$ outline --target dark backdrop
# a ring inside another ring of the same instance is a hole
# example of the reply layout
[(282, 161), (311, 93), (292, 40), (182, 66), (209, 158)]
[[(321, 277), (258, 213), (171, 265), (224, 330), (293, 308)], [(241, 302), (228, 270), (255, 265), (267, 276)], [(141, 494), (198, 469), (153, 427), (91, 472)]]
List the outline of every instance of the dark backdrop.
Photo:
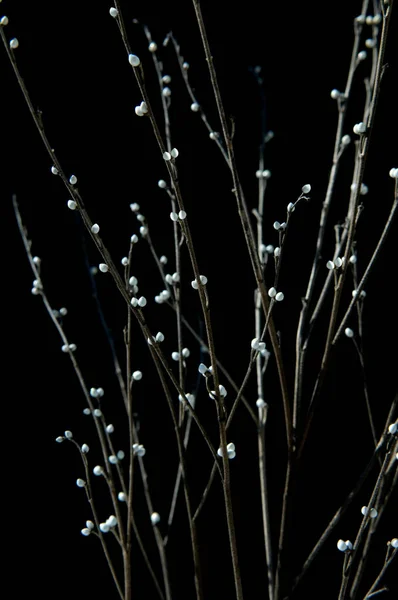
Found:
[[(3, 49), (0, 53), (2, 178), (0, 188), (4, 253), (3, 298), (9, 301), (3, 315), (6, 334), (3, 383), (5, 466), (3, 496), (10, 526), (9, 549), (14, 597), (39, 594), (43, 598), (116, 598), (99, 545), (93, 535), (86, 539), (79, 533), (90, 513), (83, 493), (73, 482), (82, 475), (81, 460), (71, 445), (55, 445), (55, 437), (70, 428), (79, 442), (91, 445), (90, 465), (100, 460), (91, 423), (82, 414), (84, 402), (67, 356), (61, 353), (59, 339), (39, 300), (30, 293), (32, 277), (12, 213), (11, 194), (15, 193), (36, 254), (42, 258), (42, 277), (53, 308), (68, 307), (65, 328), (71, 342), (75, 342), (88, 386), (105, 388), (103, 410), (116, 427), (115, 443), (125, 450), (125, 423), (112, 366), (109, 345), (98, 319), (85, 261), (84, 246), (91, 266), (101, 260), (80, 226), (78, 216), (65, 208), (68, 197), (60, 179), (51, 175), (49, 162)], [(248, 1), (240, 4), (203, 2), (203, 12), (227, 114), (236, 120), (235, 144), (238, 167), (250, 208), (256, 206), (261, 100), (251, 68), (261, 64), (264, 83), (266, 126), (276, 134), (266, 149), (265, 167), (273, 171), (266, 196), (265, 243), (278, 244), (272, 222), (284, 219), (286, 204), (295, 201), (305, 183), (312, 184), (311, 201), (296, 209), (280, 280), (286, 300), (274, 310), (292, 388), (295, 331), (316, 240), (316, 228), (331, 166), (337, 110), (329, 90), (345, 86), (353, 36), (353, 21), (361, 3), (281, 3)], [(16, 56), (34, 104), (42, 110), (46, 131), (66, 174), (75, 173), (90, 217), (101, 225), (101, 233), (117, 263), (127, 253), (130, 235), (140, 229), (128, 205), (139, 202), (158, 252), (169, 256), (169, 272), (175, 271), (168, 201), (156, 182), (167, 175), (148, 121), (135, 116), (133, 107), (141, 101), (115, 22), (108, 16), (109, 3), (101, 2), (3, 2), (0, 9), (11, 19), (5, 33), (20, 40)], [(171, 46), (160, 52), (166, 71), (172, 78), (171, 118), (173, 145), (179, 149), (179, 176), (202, 272), (208, 276), (217, 352), (238, 381), (245, 375), (253, 329), (253, 279), (226, 166), (197, 115), (190, 111), (190, 102), (180, 78)], [(358, 363), (352, 343), (343, 338), (326, 386), (296, 500), (289, 558), (293, 576), (372, 454)], [(379, 434), (396, 387), (396, 225), (369, 280), (364, 311), (364, 338), (369, 390)], [(148, 25), (159, 47), (166, 33), (172, 29), (190, 66), (190, 80), (215, 131), (220, 127), (191, 2), (123, 3), (132, 50), (142, 58), (148, 87), (160, 125), (162, 120), (157, 84), (145, 37), (133, 17)], [(393, 199), (393, 183), (387, 172), (397, 164), (395, 95), (397, 87), (396, 18), (394, 14), (386, 59), (390, 66), (385, 75), (365, 177), (369, 190), (358, 230), (358, 268), (363, 272), (382, 230)], [(239, 450), (231, 471), (245, 598), (266, 595), (254, 426), (242, 408), (229, 434)], [(178, 463), (170, 418), (137, 328), (132, 363), (145, 372), (135, 400), (141, 423), (141, 439), (148, 449), (147, 466), (156, 509), (165, 517)], [(207, 599), (234, 597), (220, 489), (216, 482), (199, 524)], [(296, 597), (336, 598), (343, 556), (336, 549), (337, 538), (354, 538), (370, 487), (332, 536)], [(286, 458), (282, 414), (272, 358), (266, 385), (270, 412), (268, 455), (273, 533), (276, 541)], [(168, 333), (166, 352), (174, 351), (172, 312), (152, 302), (162, 285), (144, 240), (137, 247), (132, 272), (140, 279), (140, 290), (150, 301), (145, 312), (152, 328)], [(170, 540), (170, 568), (175, 598), (193, 598), (190, 554), (182, 496)], [(124, 361), (122, 332), (127, 311), (107, 275), (95, 278), (103, 307), (120, 359)], [(193, 427), (189, 467), (196, 505), (211, 465), (207, 451)], [(342, 163), (330, 225), (344, 220), (352, 173), (352, 147)], [(391, 513), (386, 513), (380, 528), (368, 584), (382, 564), (386, 541), (394, 536)], [(137, 599), (155, 596), (136, 548), (132, 567)], [(158, 571), (158, 562), (140, 486), (137, 482), (137, 518)], [(309, 356), (306, 384), (309, 390), (317, 371), (326, 321), (322, 319)], [(364, 91), (361, 75), (357, 78), (345, 133), (361, 118)], [(199, 300), (187, 284), (183, 289), (183, 309), (196, 327), (200, 327)], [(202, 379), (198, 407), (216, 445), (215, 413), (209, 412)], [(205, 358), (187, 334), (186, 343), (191, 349), (189, 384), (193, 390), (197, 384), (196, 365)], [(109, 513), (103, 481), (94, 481), (103, 518)], [(334, 235), (331, 227), (325, 243), (325, 261), (333, 255)], [(190, 282), (192, 268), (183, 252), (183, 271)], [(256, 391), (254, 378), (246, 391), (254, 406)], [(358, 70), (366, 75), (367, 61)], [(272, 285), (272, 268), (266, 281)]]

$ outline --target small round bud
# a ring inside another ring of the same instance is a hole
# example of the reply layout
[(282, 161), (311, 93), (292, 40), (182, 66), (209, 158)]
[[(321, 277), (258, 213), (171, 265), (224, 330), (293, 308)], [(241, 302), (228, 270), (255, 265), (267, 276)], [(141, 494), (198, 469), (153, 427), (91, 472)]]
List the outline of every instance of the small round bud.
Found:
[(338, 257), (334, 260), (334, 264), (336, 268), (340, 268), (342, 266), (343, 262), (342, 258)]
[(367, 52), (364, 50), (363, 50), (359, 52), (357, 57), (358, 61), (362, 61), (366, 59), (367, 55)]
[(81, 534), (85, 536), (89, 536), (91, 533), (91, 529), (87, 528), (83, 528), (81, 531)]
[(67, 205), (70, 210), (75, 210), (77, 208), (77, 204), (76, 202), (72, 200), (68, 200)]
[(86, 482), (82, 479), (78, 478), (76, 481), (76, 485), (81, 488), (85, 487), (86, 486)]
[(93, 471), (94, 475), (99, 476), (103, 475), (104, 472), (102, 467), (97, 465), (97, 466), (94, 467)]
[(311, 185), (309, 184), (307, 184), (302, 187), (302, 191), (304, 194), (308, 194), (311, 190)]
[(354, 333), (352, 329), (347, 327), (345, 330), (345, 334), (348, 338), (352, 338), (354, 337)]
[(162, 82), (166, 84), (169, 84), (171, 81), (171, 77), (168, 75), (164, 75), (162, 78)]
[(372, 19), (372, 24), (375, 25), (381, 23), (382, 19), (382, 15), (379, 13), (375, 14)]
[(365, 15), (361, 14), (355, 18), (355, 21), (360, 24), (364, 24), (366, 20), (366, 19)]
[(113, 424), (108, 424), (105, 429), (106, 433), (110, 434), (114, 432), (114, 428)]
[(143, 375), (141, 371), (137, 370), (138, 371), (133, 372), (132, 377), (134, 381), (138, 381), (142, 379)]
[(191, 104), (191, 107), (190, 107), (193, 112), (198, 112), (200, 108), (199, 104), (195, 102)]
[(125, 502), (127, 501), (127, 497), (125, 493), (123, 492), (119, 492), (118, 495), (118, 500), (121, 502)]
[(276, 258), (280, 256), (280, 247), (275, 247), (274, 251), (274, 255)]
[(111, 7), (109, 10), (109, 13), (111, 17), (116, 18), (118, 15), (118, 11), (115, 7)]
[(184, 70), (188, 70), (189, 68), (189, 64), (188, 62), (184, 62), (183, 65), (182, 64)]
[(3, 16), (0, 20), (0, 24), (1, 26), (5, 26), (8, 25), (9, 21), (8, 17), (7, 16)]
[(152, 525), (157, 525), (160, 521), (160, 517), (159, 513), (155, 512), (153, 513), (152, 513), (151, 517), (150, 517)]
[(87, 444), (83, 444), (81, 448), (81, 452), (85, 454), (87, 454), (89, 451), (89, 446)]
[(108, 461), (112, 464), (117, 464), (118, 462), (118, 460), (116, 456), (115, 455), (111, 455), (108, 457)]
[(71, 185), (75, 185), (77, 182), (77, 177), (75, 175), (71, 175), (69, 179), (69, 181)]
[(96, 418), (100, 418), (102, 415), (102, 411), (99, 409), (94, 409), (93, 413)]
[(354, 133), (358, 135), (362, 134), (366, 131), (366, 127), (365, 123), (361, 122), (356, 124), (355, 124), (353, 128)]
[(179, 361), (179, 358), (180, 356), (178, 352), (173, 352), (171, 356), (174, 361)]
[(170, 97), (171, 95), (171, 90), (168, 86), (164, 87), (162, 91), (162, 95), (165, 97)]
[(158, 332), (155, 337), (156, 342), (160, 343), (164, 341), (165, 338), (163, 333), (162, 332)]
[(341, 91), (340, 93), (337, 89), (333, 89), (330, 94), (332, 99), (336, 100), (337, 99), (341, 96)]
[(186, 218), (187, 214), (184, 210), (180, 210), (182, 211), (179, 211), (178, 216), (180, 220), (184, 220)]
[(139, 57), (133, 54), (129, 54), (128, 58), (129, 62), (133, 67), (137, 67), (139, 66), (141, 61), (140, 61)]
[(327, 269), (332, 270), (335, 268), (335, 265), (333, 261), (329, 260), (330, 261), (327, 261), (326, 265)]
[(170, 213), (170, 218), (173, 222), (177, 222), (178, 220), (178, 214), (174, 211)]
[(341, 142), (343, 146), (345, 146), (349, 145), (351, 141), (351, 137), (348, 135), (344, 135), (342, 138)]
[(105, 263), (100, 263), (99, 266), (99, 270), (104, 273), (108, 272), (109, 268)]
[(284, 297), (284, 296), (283, 292), (278, 292), (275, 297), (275, 300), (281, 302), (279, 301), (283, 301)]
[(71, 431), (70, 430), (66, 430), (64, 433), (65, 438), (69, 439), (69, 440), (73, 438), (73, 435)]
[(166, 161), (170, 161), (171, 159), (171, 154), (167, 151), (163, 153), (163, 159)]
[(59, 174), (58, 169), (54, 166), (51, 167), (51, 172), (53, 175), (57, 175)]
[(277, 289), (276, 291), (275, 287), (271, 287), (268, 291), (268, 296), (272, 298), (274, 298), (277, 294)]
[(366, 38), (365, 45), (366, 47), (371, 49), (375, 47), (376, 45), (376, 40), (371, 38), (367, 39)]
[(135, 110), (135, 114), (140, 117), (144, 116), (144, 112), (142, 110), (140, 106), (136, 106), (134, 110)]
[(257, 408), (262, 409), (266, 406), (266, 405), (265, 401), (261, 398), (258, 398), (256, 402), (256, 404)]
[(99, 232), (100, 228), (98, 224), (93, 224), (93, 227), (92, 225), (91, 230), (93, 234), (97, 234)]
[(157, 44), (155, 42), (151, 42), (148, 47), (149, 51), (152, 53), (156, 52), (157, 50)]
[(59, 436), (56, 438), (56, 442), (58, 443), (62, 443), (65, 439), (63, 436)]
[(185, 358), (188, 358), (190, 355), (190, 350), (187, 348), (183, 348), (182, 352), (182, 356)]
[(337, 547), (340, 551), (345, 552), (346, 552), (348, 548), (346, 542), (340, 539), (337, 543)]
[(131, 243), (133, 244), (137, 243), (139, 239), (137, 235), (135, 234), (133, 234), (130, 239)]
[(365, 195), (367, 194), (369, 190), (368, 191), (368, 186), (366, 184), (362, 183), (361, 186), (360, 193), (361, 195)]
[(129, 262), (127, 257), (123, 257), (121, 260), (121, 264), (124, 266), (128, 266)]
[(398, 168), (391, 168), (389, 172), (389, 177), (397, 179), (398, 177)]
[(273, 223), (273, 227), (277, 232), (281, 227), (281, 226), (280, 222), (276, 221)]
[(217, 133), (215, 132), (210, 132), (209, 136), (212, 141), (213, 139), (213, 141), (217, 139)]
[(166, 189), (167, 187), (167, 182), (162, 179), (158, 181), (158, 187), (162, 189)]
[(287, 206), (287, 212), (290, 213), (294, 211), (295, 209), (295, 208), (293, 203), (289, 203)]
[(141, 308), (145, 306), (146, 306), (147, 302), (146, 298), (143, 296), (141, 296), (138, 300), (138, 304)]
[(199, 373), (201, 373), (203, 375), (207, 374), (208, 368), (202, 363), (201, 362), (198, 368)]
[(105, 533), (109, 532), (110, 528), (110, 526), (106, 523), (100, 523), (99, 527), (101, 531), (101, 532)]
[(10, 40), (9, 45), (12, 50), (14, 50), (19, 47), (19, 42), (17, 38), (14, 38)]
[(396, 433), (398, 429), (398, 427), (397, 423), (392, 423), (388, 428), (388, 430), (389, 434), (393, 434), (392, 435)]
[(175, 148), (174, 147), (171, 151), (171, 157), (173, 158), (177, 158), (179, 154), (179, 151)]

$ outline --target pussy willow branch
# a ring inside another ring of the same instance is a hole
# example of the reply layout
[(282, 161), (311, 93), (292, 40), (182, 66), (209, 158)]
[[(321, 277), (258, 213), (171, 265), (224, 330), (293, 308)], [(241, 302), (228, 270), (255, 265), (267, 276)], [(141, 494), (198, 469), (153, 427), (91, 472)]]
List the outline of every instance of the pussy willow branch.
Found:
[[(326, 194), (321, 213), (315, 254), (305, 296), (302, 300), (302, 308), (300, 314), (296, 338), (296, 356), (293, 411), (293, 426), (297, 437), (301, 408), (301, 401), (304, 367), (308, 342), (308, 335), (305, 341), (305, 331), (308, 325), (308, 314), (316, 282), (326, 230), (326, 225), (335, 187), (341, 156), (341, 142), (347, 106), (350, 96), (354, 74), (358, 63), (357, 58), (362, 27), (355, 21), (355, 33), (349, 69), (344, 94), (344, 100), (338, 102), (338, 119), (335, 138), (332, 164)], [(362, 8), (362, 14), (366, 14), (368, 1)]]
[[(230, 469), (226, 446), (227, 446), (224, 414), (225, 412), (224, 400), (219, 391), (219, 381), (217, 368), (215, 347), (208, 298), (200, 279), (200, 274), (189, 225), (186, 218), (181, 224), (181, 228), (184, 234), (190, 258), (198, 288), (201, 305), (204, 318), (212, 367), (213, 367), (212, 376), (214, 381), (221, 448), (223, 456), (223, 484), (224, 498), (234, 577), (238, 600), (242, 600), (242, 594), (236, 542), (235, 526), (233, 515), (230, 482)], [(148, 108), (148, 113), (156, 139), (163, 156), (165, 149), (150, 103), (144, 82), (142, 67), (133, 69), (139, 88)], [(171, 161), (165, 161), (172, 183), (173, 188), (180, 210), (184, 210), (184, 205), (179, 185), (175, 163)], [(127, 53), (130, 54), (130, 48), (126, 34), (119, 1), (114, 0), (119, 12), (117, 19)]]
[[(121, 516), (116, 498), (116, 493), (114, 484), (112, 478), (112, 473), (109, 464), (107, 454), (107, 445), (105, 436), (102, 429), (99, 425), (98, 420), (94, 415), (94, 407), (82, 374), (76, 359), (70, 351), (69, 356), (86, 400), (87, 404), (90, 409), (96, 429), (108, 475), (107, 479), (110, 489), (112, 502), (118, 521), (122, 544), (124, 544), (124, 536)], [(23, 225), (17, 201), (15, 194), (12, 199), (18, 226), (31, 267), (36, 279), (41, 280), (40, 273), (35, 264), (31, 253), (30, 246), (26, 231)], [(44, 305), (63, 342), (64, 345), (68, 345), (68, 341), (62, 328), (56, 318), (53, 310), (43, 289), (40, 293)], [(117, 580), (113, 566), (110, 561), (108, 552), (106, 550), (105, 555), (117, 588), (120, 593), (121, 589)], [(123, 599), (123, 592), (121, 596)], [(103, 547), (104, 543), (102, 539)]]
[(368, 155), (370, 139), (374, 123), (378, 98), (380, 93), (380, 85), (384, 69), (383, 65), (388, 31), (391, 18), (391, 4), (387, 9), (383, 18), (379, 53), (376, 71), (375, 82), (365, 134), (360, 136), (357, 158), (357, 164), (358, 174), (356, 180), (356, 188), (353, 193), (348, 215), (349, 221), (343, 268), (336, 287), (325, 346), (320, 369), (313, 390), (304, 431), (299, 450), (299, 455), (301, 455), (308, 436), (315, 408), (318, 402), (321, 390), (329, 364), (332, 348), (337, 340), (341, 331), (341, 327), (336, 331), (336, 324), (347, 268), (349, 256), (351, 252), (355, 230), (355, 218), (364, 171)]
[[(233, 181), (233, 191), (236, 198), (239, 216), (241, 221), (256, 282), (261, 296), (264, 313), (267, 315), (269, 308), (269, 302), (261, 265), (259, 261), (247, 206), (242, 191), (235, 160), (232, 136), (230, 134), (213, 61), (199, 1), (193, 0), (194, 7), (202, 41), (218, 111), (222, 127), (223, 135), (228, 156), (228, 163)], [(290, 453), (292, 449), (292, 432), (291, 411), (288, 394), (287, 384), (279, 342), (273, 319), (270, 319), (269, 326), (270, 337), (276, 361), (280, 383), (284, 409), (287, 444)]]
[[(344, 570), (338, 600), (344, 600), (347, 596), (348, 585), (353, 571), (353, 566), (356, 561), (361, 543), (365, 534), (365, 530), (370, 520), (369, 511), (363, 518), (354, 543), (353, 545), (353, 549), (349, 555), (346, 566)], [(379, 474), (368, 503), (369, 508), (373, 507), (376, 503), (376, 499), (378, 496), (380, 488), (383, 484), (383, 481), (388, 464), (392, 451), (392, 447), (391, 440), (388, 441), (386, 452)]]
[(319, 553), (321, 549), (341, 519), (352, 502), (358, 494), (381, 456), (382, 451), (384, 450), (389, 436), (388, 431), (388, 427), (394, 420), (394, 416), (396, 412), (398, 404), (398, 394), (394, 395), (385, 423), (382, 434), (370, 460), (358, 479), (356, 484), (352, 490), (348, 495), (327, 526), (304, 563), (300, 573), (294, 580), (291, 593), (295, 590)]

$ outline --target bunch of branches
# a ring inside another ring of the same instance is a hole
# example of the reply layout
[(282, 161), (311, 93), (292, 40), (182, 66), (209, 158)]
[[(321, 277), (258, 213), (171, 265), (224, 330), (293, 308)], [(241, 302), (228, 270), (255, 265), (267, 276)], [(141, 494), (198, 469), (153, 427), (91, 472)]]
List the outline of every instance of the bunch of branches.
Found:
[[(34, 278), (32, 294), (40, 298), (60, 338), (62, 351), (68, 356), (85, 401), (84, 413), (92, 418), (103, 464), (91, 464), (88, 444), (78, 442), (69, 429), (56, 439), (74, 446), (82, 462), (84, 477), (77, 479), (77, 486), (84, 489), (92, 513), (81, 534), (98, 538), (120, 599), (129, 600), (134, 596), (133, 548), (140, 552), (149, 576), (148, 593), (169, 600), (176, 596), (170, 576), (168, 546), (180, 494), (183, 498), (193, 566), (192, 585), (197, 599), (208, 598), (203, 581), (199, 538), (207, 528), (200, 518), (214, 486), (221, 492), (224, 507), (221, 519), (225, 520), (236, 599), (252, 596), (242, 576), (232, 485), (234, 473), (230, 467), (240, 448), (230, 441), (232, 426), (238, 415), (247, 414), (256, 437), (264, 570), (268, 600), (293, 598), (317, 557), (333, 537), (344, 514), (359, 497), (365, 497), (361, 521), (352, 540), (334, 540), (342, 559), (339, 599), (369, 598), (387, 590), (382, 581), (397, 553), (398, 539), (388, 539), (386, 556), (374, 573), (374, 582), (368, 590), (363, 590), (364, 573), (376, 532), (397, 481), (397, 394), (390, 399), (380, 426), (376, 421), (365, 375), (364, 330), (365, 287), (391, 229), (398, 205), (398, 168), (391, 167), (391, 210), (368, 262), (361, 271), (358, 266), (357, 229), (367, 189), (364, 178), (385, 68), (385, 54), (392, 12), (392, 2), (363, 2), (360, 15), (355, 18), (352, 50), (344, 91), (332, 90), (331, 95), (337, 106), (337, 122), (330, 171), (306, 286), (295, 333), (295, 362), (292, 383), (289, 378), (277, 322), (278, 308), (285, 299), (280, 285), (289, 236), (297, 213), (311, 197), (311, 184), (303, 184), (300, 193), (287, 204), (284, 220), (272, 223), (278, 238), (277, 245), (266, 244), (264, 237), (265, 203), (270, 172), (266, 167), (266, 150), (274, 135), (263, 127), (257, 165), (258, 205), (246, 198), (235, 153), (234, 124), (227, 116), (199, 0), (192, 0), (218, 115), (218, 124), (212, 124), (191, 81), (191, 71), (175, 36), (170, 32), (159, 48), (147, 25), (134, 24), (148, 40), (149, 59), (141, 60), (133, 51), (119, 0), (115, 1), (109, 12), (120, 34), (121, 46), (142, 99), (135, 109), (136, 116), (147, 121), (168, 175), (157, 184), (170, 203), (170, 230), (174, 245), (174, 273), (166, 273), (167, 257), (159, 253), (151, 234), (151, 220), (136, 202), (129, 205), (139, 224), (139, 233), (132, 235), (121, 270), (101, 234), (102, 228), (91, 219), (75, 175), (66, 173), (45, 128), (45, 116), (34, 104), (18, 65), (19, 40), (7, 37), (8, 17), (1, 18), (0, 33), (4, 48), (51, 164), (51, 171), (66, 188), (69, 198), (67, 206), (78, 215), (99, 257), (98, 266), (89, 270), (99, 315), (111, 349), (125, 423), (127, 453), (116, 448), (103, 404), (104, 389), (88, 385), (75, 343), (70, 341), (65, 324), (66, 310), (52, 307), (50, 285), (42, 276), (42, 260), (35, 254), (15, 194), (12, 199), (17, 222)], [(217, 351), (211, 289), (200, 267), (202, 260), (179, 176), (179, 152), (173, 143), (175, 125), (171, 116), (172, 95), (161, 55), (163, 47), (171, 46), (193, 111), (200, 118), (229, 173), (240, 224), (254, 278), (253, 339), (247, 348), (245, 376), (241, 380), (231, 373)], [(293, 577), (289, 561), (292, 534), (289, 527), (310, 438), (325, 392), (325, 384), (339, 346), (351, 342), (359, 361), (368, 425), (374, 447), (359, 478), (326, 526), (302, 564), (295, 564)], [(153, 448), (143, 445), (135, 398), (144, 373), (133, 368), (136, 330), (141, 333), (168, 407), (178, 456), (172, 495), (163, 501), (168, 510), (167, 521), (157, 512), (145, 463)], [(164, 333), (157, 330), (133, 270), (138, 245), (147, 244), (162, 283), (154, 303), (166, 305), (174, 324), (175, 350), (170, 357), (163, 349)], [(285, 480), (282, 491), (275, 490), (268, 476), (269, 451), (267, 429), (272, 413), (267, 391), (269, 374), (276, 375), (283, 415), (283, 430), (286, 453)], [(103, 273), (110, 277), (125, 304), (124, 355), (121, 360), (96, 285)], [(351, 168), (351, 183), (343, 220), (336, 226), (329, 217), (343, 160), (346, 169)], [(157, 550), (160, 570), (154, 564), (141, 529), (142, 515), (136, 511), (136, 479), (140, 479)], [(190, 454), (192, 443), (205, 447), (212, 465), (199, 497), (191, 489), (195, 467)], [(356, 106), (357, 123), (346, 123), (358, 66), (367, 58), (369, 67), (361, 106)], [(315, 377), (308, 373), (309, 351), (321, 317), (325, 324), (320, 365)], [(184, 295), (198, 294), (202, 326), (201, 330), (184, 315)], [(109, 495), (112, 513), (102, 521), (98, 507), (95, 477), (102, 478)], [(192, 368), (185, 341), (188, 337), (197, 343), (204, 361)], [(324, 259), (325, 238), (334, 229), (335, 247), (328, 261)], [(158, 92), (147, 89), (146, 72), (153, 68), (159, 85)], [(273, 501), (281, 504), (276, 536), (274, 530)], [(193, 373), (200, 375), (194, 393), (186, 390)], [(252, 72), (261, 92), (263, 83), (260, 67)], [(153, 108), (155, 93), (161, 101), (161, 113)], [(200, 436), (190, 441), (195, 427)], [(217, 432), (208, 425), (210, 421), (217, 423)], [(248, 387), (255, 380), (255, 394)], [(190, 267), (181, 266), (187, 257)], [(345, 157), (354, 145), (349, 161)], [(352, 294), (344, 294), (351, 285)]]

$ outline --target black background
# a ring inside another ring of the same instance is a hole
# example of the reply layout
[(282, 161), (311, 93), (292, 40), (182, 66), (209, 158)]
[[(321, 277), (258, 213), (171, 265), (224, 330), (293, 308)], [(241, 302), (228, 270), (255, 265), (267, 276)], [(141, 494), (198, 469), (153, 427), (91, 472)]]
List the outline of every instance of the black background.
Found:
[[(83, 493), (73, 482), (82, 475), (81, 461), (72, 445), (55, 445), (55, 437), (70, 428), (78, 442), (91, 445), (90, 465), (100, 459), (90, 418), (82, 416), (84, 401), (67, 356), (60, 351), (61, 342), (39, 299), (30, 294), (32, 276), (12, 213), (11, 194), (15, 193), (36, 254), (42, 258), (42, 278), (52, 307), (70, 310), (64, 322), (68, 338), (78, 346), (77, 356), (89, 386), (105, 388), (103, 408), (108, 421), (116, 424), (115, 441), (126, 451), (124, 414), (112, 367), (110, 349), (98, 319), (85, 263), (78, 216), (66, 208), (68, 194), (60, 179), (50, 174), (51, 164), (28, 111), (3, 49), (0, 53), (2, 133), (2, 176), (0, 189), (4, 254), (3, 298), (10, 301), (5, 313), (4, 412), (5, 469), (3, 494), (10, 531), (11, 584), (17, 598), (32, 593), (44, 598), (117, 597), (96, 538), (79, 534), (90, 513)], [(265, 166), (272, 171), (266, 197), (265, 243), (278, 244), (272, 222), (284, 220), (286, 205), (296, 200), (303, 184), (312, 183), (311, 201), (296, 209), (280, 278), (286, 301), (276, 307), (275, 320), (280, 331), (290, 388), (293, 376), (295, 331), (316, 240), (316, 230), (331, 163), (337, 112), (329, 90), (344, 88), (353, 38), (353, 22), (361, 3), (259, 3), (251, 0), (235, 5), (224, 1), (203, 3), (203, 12), (227, 114), (236, 120), (235, 148), (239, 172), (250, 208), (256, 205), (261, 102), (250, 68), (261, 64), (265, 90), (267, 127), (276, 133), (267, 147)], [(116, 263), (128, 252), (129, 237), (140, 229), (128, 204), (139, 202), (158, 252), (169, 256), (168, 272), (174, 272), (170, 205), (156, 181), (167, 174), (148, 120), (136, 117), (133, 107), (142, 101), (107, 2), (2, 2), (0, 11), (11, 19), (5, 34), (21, 41), (15, 55), (35, 106), (41, 108), (46, 131), (66, 174), (78, 175), (78, 188)], [(193, 113), (170, 45), (159, 54), (172, 78), (172, 142), (179, 150), (179, 178), (201, 270), (208, 278), (217, 353), (239, 382), (245, 373), (253, 330), (253, 280), (227, 168), (197, 114)], [(327, 380), (296, 499), (289, 556), (293, 576), (368, 461), (372, 449), (358, 361), (352, 344), (344, 337)], [(366, 287), (364, 344), (370, 396), (379, 434), (396, 388), (396, 224)], [(162, 115), (156, 78), (144, 33), (132, 18), (147, 24), (160, 49), (165, 34), (172, 29), (190, 66), (190, 80), (214, 130), (221, 129), (191, 2), (154, 2), (123, 5), (130, 43), (143, 64), (149, 93), (161, 127)], [(389, 67), (385, 76), (364, 180), (369, 188), (358, 230), (358, 269), (362, 274), (380, 235), (393, 199), (393, 182), (387, 172), (396, 164), (397, 17), (395, 13), (386, 56)], [(241, 408), (229, 433), (237, 448), (237, 456), (230, 466), (245, 598), (263, 597), (266, 592), (254, 426)], [(141, 423), (141, 438), (148, 450), (146, 462), (156, 510), (166, 516), (178, 458), (170, 418), (138, 329), (134, 329), (133, 366), (144, 371), (135, 400)], [(216, 483), (199, 523), (206, 598), (234, 597), (220, 486)], [(366, 489), (337, 528), (296, 597), (337, 598), (342, 560), (335, 541), (355, 537), (370, 489)], [(273, 532), (276, 542), (286, 459), (281, 403), (272, 359), (266, 383), (270, 410), (268, 455)], [(152, 330), (166, 333), (165, 352), (176, 351), (173, 313), (151, 300), (163, 287), (144, 240), (137, 245), (132, 272), (139, 278), (140, 290), (149, 300), (146, 315)], [(185, 510), (181, 497), (169, 547), (173, 598), (194, 598)], [(104, 311), (123, 363), (122, 331), (127, 311), (107, 274), (96, 278)], [(344, 221), (352, 174), (353, 148), (348, 149), (342, 163), (323, 256), (331, 259), (334, 243), (332, 224)], [(194, 504), (198, 501), (212, 462), (194, 427), (188, 460)], [(370, 584), (382, 564), (386, 541), (397, 535), (390, 510), (383, 518), (366, 580)], [(351, 133), (353, 124), (361, 120), (368, 60), (359, 67), (344, 133)], [(192, 270), (183, 250), (183, 308), (197, 328), (200, 312), (198, 297), (191, 288)], [(156, 597), (136, 548), (132, 564), (136, 599)], [(315, 334), (307, 371), (308, 392), (317, 372), (326, 322), (324, 318)], [(158, 563), (140, 487), (137, 483), (137, 518), (157, 570)], [(217, 424), (202, 383), (197, 408), (217, 446)], [(188, 386), (195, 388), (200, 351), (187, 334), (186, 345), (190, 347)], [(104, 482), (94, 482), (104, 520), (109, 513)], [(87, 238), (87, 252), (92, 266), (103, 261)], [(246, 390), (253, 405), (257, 396), (254, 377)], [(342, 305), (350, 301), (350, 281)], [(272, 285), (272, 268), (266, 280)]]

